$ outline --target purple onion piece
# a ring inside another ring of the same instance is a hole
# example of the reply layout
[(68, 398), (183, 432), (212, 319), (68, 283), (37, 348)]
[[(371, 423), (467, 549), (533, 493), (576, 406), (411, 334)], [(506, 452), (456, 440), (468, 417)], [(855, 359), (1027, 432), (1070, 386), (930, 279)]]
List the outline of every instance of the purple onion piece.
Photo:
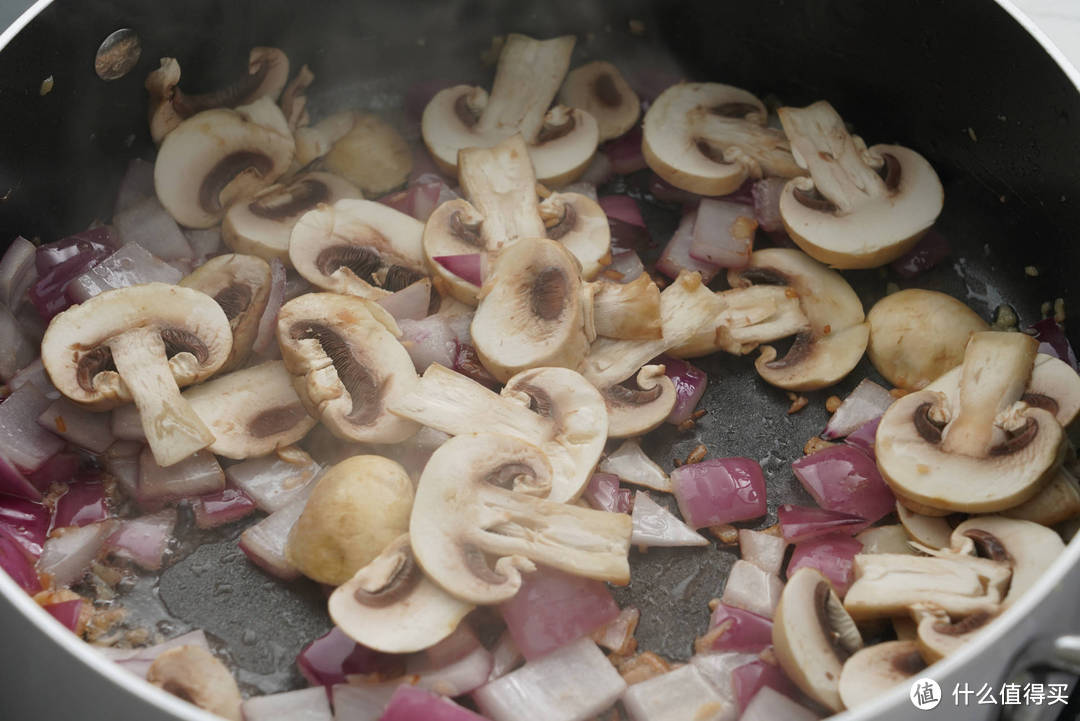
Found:
[(27, 557), (20, 546), (6, 535), (0, 534), (0, 566), (12, 579), (18, 585), (29, 594), (34, 594), (41, 590), (41, 584), (33, 564)]
[(299, 670), (309, 683), (316, 686), (330, 686), (345, 682), (347, 675), (372, 674), (394, 668), (400, 663), (394, 656), (373, 650), (356, 643), (335, 626), (324, 635), (314, 640), (301, 651), (296, 660)]
[(875, 459), (875, 448), (876, 432), (881, 420), (880, 416), (867, 422), (845, 438), (846, 443), (855, 447), (867, 454), (871, 459)]
[(613, 474), (598, 471), (593, 473), (587, 486), (583, 493), (583, 498), (594, 508), (608, 512), (629, 513), (632, 507), (632, 500), (633, 496), (631, 490), (620, 486), (619, 477)]
[(738, 608), (727, 606), (721, 603), (717, 605), (711, 617), (709, 626), (711, 630), (727, 623), (727, 629), (715, 637), (708, 650), (713, 651), (733, 651), (759, 653), (772, 643), (772, 621), (756, 614)]
[(1034, 336), (1040, 343), (1038, 351), (1055, 357), (1070, 365), (1074, 370), (1078, 370), (1077, 356), (1065, 335), (1064, 328), (1052, 318), (1047, 318), (1037, 322), (1030, 327), (1025, 332)]
[(696, 260), (690, 254), (690, 247), (693, 240), (693, 229), (696, 217), (696, 210), (684, 214), (676, 231), (668, 242), (656, 264), (656, 269), (667, 277), (674, 279), (684, 270), (701, 272), (702, 282), (709, 283), (719, 270), (718, 266)]
[(705, 392), (707, 384), (707, 375), (687, 361), (669, 356), (662, 356), (655, 361), (665, 366), (665, 375), (671, 379), (675, 387), (676, 393), (676, 402), (672, 411), (667, 418), (667, 422), (677, 425), (690, 419)]
[(854, 556), (862, 551), (862, 543), (844, 533), (819, 537), (796, 545), (787, 569), (787, 577), (790, 578), (799, 568), (806, 567), (816, 568), (831, 582), (841, 600), (853, 581), (853, 572)]
[(785, 504), (778, 509), (778, 518), (783, 539), (789, 543), (802, 543), (810, 539), (831, 534), (842, 533), (851, 536), (869, 526), (869, 522), (859, 516), (820, 508)]
[(35, 559), (40, 556), (49, 531), (50, 515), (49, 510), (39, 503), (25, 499), (0, 496), (0, 536), (5, 536), (19, 547), (28, 558)]
[(222, 491), (198, 497), (192, 503), (196, 526), (201, 529), (215, 528), (235, 521), (250, 515), (256, 508), (255, 502), (241, 490), (233, 488), (227, 488)]
[(795, 475), (820, 507), (830, 510), (839, 511), (859, 516), (873, 523), (894, 510), (896, 498), (882, 478), (874, 461), (859, 449), (848, 445), (836, 445), (797, 460), (791, 465)]
[(760, 517), (766, 513), (766, 488), (764, 475), (759, 464), (754, 460), (738, 457), (709, 459), (695, 464), (686, 464), (673, 470), (670, 475), (673, 491), (684, 519), (691, 528), (698, 528)]
[(83, 603), (82, 599), (74, 599), (74, 600), (45, 605), (42, 607), (58, 621), (72, 632), (77, 632), (80, 617)]
[(834, 440), (848, 435), (872, 420), (881, 416), (894, 400), (887, 389), (868, 379), (863, 379), (834, 412), (821, 436), (828, 440)]
[(778, 232), (786, 232), (780, 213), (779, 204), (783, 189), (788, 182), (786, 178), (771, 177), (755, 182), (752, 187), (751, 192), (755, 216), (761, 229), (769, 233)]
[(69, 485), (67, 490), (57, 501), (52, 523), (52, 528), (59, 528), (71, 526), (79, 527), (105, 520), (110, 516), (103, 483), (76, 482)]
[(933, 228), (927, 231), (909, 252), (894, 261), (889, 266), (902, 278), (909, 279), (929, 270), (951, 255), (951, 249), (947, 239)]

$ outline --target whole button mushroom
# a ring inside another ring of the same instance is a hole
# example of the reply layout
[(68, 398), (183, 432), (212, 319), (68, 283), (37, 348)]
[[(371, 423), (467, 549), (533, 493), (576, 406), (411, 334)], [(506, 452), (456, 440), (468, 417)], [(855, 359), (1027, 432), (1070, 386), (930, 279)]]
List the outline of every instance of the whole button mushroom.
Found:
[(106, 291), (55, 316), (42, 339), (42, 360), (55, 386), (70, 399), (93, 410), (107, 410), (134, 400), (150, 448), (158, 465), (167, 467), (210, 445), (215, 437), (179, 392), (179, 388), (206, 379), (222, 367), (231, 352), (232, 334), (226, 314), (213, 298), (194, 289), (160, 283), (152, 283)]
[(594, 117), (598, 125), (600, 143), (618, 137), (631, 129), (637, 121), (641, 107), (640, 100), (614, 64), (603, 61), (595, 61), (576, 68), (568, 73), (559, 94), (559, 100), (565, 105), (583, 110)]

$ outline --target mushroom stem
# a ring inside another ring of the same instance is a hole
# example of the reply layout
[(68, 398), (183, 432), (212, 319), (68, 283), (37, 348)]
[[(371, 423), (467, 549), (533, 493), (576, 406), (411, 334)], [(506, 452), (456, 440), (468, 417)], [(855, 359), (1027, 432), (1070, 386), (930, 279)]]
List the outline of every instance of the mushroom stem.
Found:
[(163, 467), (172, 465), (214, 442), (215, 437), (181, 395), (167, 357), (165, 344), (157, 329), (146, 327), (130, 329), (108, 342), (115, 367), (126, 385), (139, 411), (143, 429), (156, 463)]
[(724, 351), (736, 354), (744, 354), (753, 350), (761, 343), (775, 340), (810, 330), (810, 322), (801, 307), (799, 296), (788, 287), (771, 285), (756, 285), (744, 288), (736, 288), (716, 294), (727, 305), (717, 317), (716, 344)]
[(1029, 380), (1038, 345), (1034, 338), (1018, 333), (982, 332), (972, 335), (966, 348), (958, 395), (958, 408), (942, 439), (942, 449), (946, 452), (966, 455), (980, 458), (988, 456), (992, 448), (1002, 440), (997, 417), (1021, 398)]
[(523, 238), (547, 238), (547, 232), (539, 212), (536, 197), (536, 179), (525, 142), (520, 134), (490, 148), (473, 147), (461, 150), (458, 157), (460, 181), (466, 196), (483, 218), (479, 229), (486, 249), (496, 250)]
[(725, 161), (745, 166), (750, 176), (755, 178), (767, 175), (777, 175), (788, 177), (799, 175), (802, 171), (795, 163), (785, 134), (775, 129), (754, 123), (742, 118), (732, 118), (704, 112), (698, 119), (697, 132), (701, 142)]

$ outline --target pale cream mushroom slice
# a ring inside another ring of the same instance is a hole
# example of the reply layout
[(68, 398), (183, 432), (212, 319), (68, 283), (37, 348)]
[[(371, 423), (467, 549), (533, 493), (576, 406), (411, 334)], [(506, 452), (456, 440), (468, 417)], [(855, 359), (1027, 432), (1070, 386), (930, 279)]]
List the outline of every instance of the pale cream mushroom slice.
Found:
[(352, 126), (345, 134), (334, 142), (322, 161), (327, 170), (343, 177), (357, 186), (369, 197), (377, 197), (405, 184), (412, 169), (412, 153), (407, 142), (393, 126), (378, 116), (367, 113), (354, 113)]
[(597, 122), (588, 112), (559, 105), (549, 108), (567, 72), (575, 40), (573, 36), (563, 36), (543, 41), (511, 33), (504, 43), (490, 95), (480, 87), (460, 85), (445, 89), (436, 94), (424, 109), (421, 126), (424, 142), (443, 172), (451, 176), (457, 173), (460, 149), (490, 147), (517, 133), (523, 137), (539, 181), (556, 186), (571, 182), (583, 173), (595, 152), (599, 141)]
[(547, 456), (553, 470), (550, 500), (568, 502), (579, 497), (602, 453), (608, 434), (608, 420), (604, 399), (580, 374), (564, 368), (541, 368), (525, 371), (509, 379), (500, 395), (474, 380), (437, 364), (430, 365), (412, 392), (398, 398), (388, 406), (392, 413), (452, 435), (480, 432), (501, 433), (517, 437), (541, 448)]
[(375, 443), (396, 443), (412, 436), (420, 428), (417, 424), (390, 413), (386, 408), (394, 399), (411, 391), (418, 383), (415, 368), (407, 351), (396, 338), (399, 332), (392, 319), (378, 305), (360, 298), (328, 293), (312, 293), (294, 299), (282, 306), (277, 319), (277, 338), (286, 367), (292, 375), (294, 387), (310, 414), (320, 420), (336, 436), (344, 440)]
[(911, 510), (898, 501), (896, 507), (896, 512), (903, 529), (910, 539), (932, 549), (941, 549), (948, 548), (951, 544), (953, 530), (944, 517), (923, 515)]
[(1053, 414), (1041, 408), (1031, 407), (1021, 400), (1030, 376), (1037, 345), (1033, 338), (1020, 333), (984, 332), (973, 335), (966, 348), (956, 399), (931, 389), (911, 393), (894, 402), (882, 417), (875, 439), (875, 458), (885, 480), (900, 496), (942, 511), (992, 512), (1018, 505), (1035, 495), (1053, 478), (1067, 450), (1063, 430)]
[(415, 557), (429, 577), (457, 598), (480, 605), (503, 602), (517, 593), (521, 583), (521, 573), (532, 571), (537, 563), (572, 574), (619, 585), (628, 584), (630, 575), (628, 558), (632, 525), (630, 515), (593, 510), (547, 499), (553, 484), (552, 469), (543, 450), (520, 439), (502, 434), (474, 434), (453, 437), (435, 451), (420, 478), (410, 521), (410, 536)]
[(399, 289), (422, 278), (426, 273), (421, 241), (424, 230), (424, 223), (381, 203), (359, 199), (342, 199), (331, 205), (322, 205), (304, 214), (293, 227), (289, 247), (289, 257), (293, 266), (301, 276), (320, 289), (373, 300), (390, 295), (391, 291), (387, 286)]
[(1075, 475), (1063, 466), (1043, 489), (1024, 503), (1001, 511), (1001, 516), (1034, 522), (1049, 527), (1080, 516), (1080, 482)]
[(276, 258), (290, 265), (289, 250), (292, 230), (302, 216), (320, 204), (332, 205), (342, 199), (359, 199), (363, 195), (352, 183), (336, 175), (324, 172), (311, 172), (290, 179), (288, 183), (278, 183), (263, 189), (250, 198), (241, 199), (230, 206), (223, 219), (221, 228), (223, 243), (234, 251), (260, 257), (269, 260)]
[(1034, 522), (998, 516), (981, 516), (968, 519), (957, 526), (952, 535), (952, 551), (959, 553), (976, 553), (980, 556), (1008, 564), (1012, 569), (1012, 575), (1007, 594), (1002, 601), (1003, 608), (1011, 605), (1032, 587), (1065, 549), (1065, 545), (1060, 536), (1053, 530)]
[(580, 366), (589, 348), (585, 319), (585, 305), (577, 261), (561, 244), (548, 239), (524, 239), (500, 251), (481, 292), (481, 298), (471, 324), (471, 336), (478, 355), (485, 368), (497, 379), (504, 382), (516, 373), (532, 368), (554, 366), (576, 369)]
[(42, 339), (42, 360), (52, 382), (65, 396), (84, 406), (103, 411), (134, 400), (148, 443), (159, 466), (170, 466), (214, 442), (214, 436), (181, 395), (179, 388), (208, 378), (224, 364), (229, 355), (233, 336), (225, 313), (211, 297), (192, 289), (160, 283), (149, 283), (104, 292), (55, 316)]
[(331, 114), (323, 118), (317, 123), (296, 128), (294, 133), (295, 155), (290, 171), (297, 171), (327, 154), (337, 141), (346, 136), (355, 124), (356, 112), (346, 110)]
[(784, 389), (796, 391), (816, 390), (836, 383), (850, 372), (863, 356), (869, 338), (869, 326), (866, 322), (862, 304), (854, 290), (840, 274), (827, 268), (798, 250), (781, 248), (770, 248), (754, 252), (746, 269), (728, 271), (729, 284), (734, 288), (762, 285), (783, 286), (796, 294), (808, 324), (796, 334), (794, 343), (783, 358), (778, 358), (776, 349), (768, 345), (762, 346), (755, 364), (756, 371), (766, 382)]
[(192, 228), (208, 228), (220, 222), (229, 204), (238, 198), (251, 195), (278, 179), (288, 168), (294, 152), (294, 142), (280, 109), (266, 96), (250, 104), (231, 109), (204, 110), (182, 122), (162, 142), (154, 166), (154, 184), (159, 201), (179, 224)]
[(332, 593), (328, 603), (330, 617), (340, 630), (362, 646), (386, 653), (413, 653), (430, 647), (449, 636), (475, 607), (451, 595), (429, 579), (415, 561), (408, 534), (403, 534), (385, 548), (378, 556)]
[(964, 303), (944, 293), (921, 289), (906, 289), (886, 296), (873, 306), (866, 317), (870, 330), (867, 353), (875, 369), (894, 386), (908, 390), (920, 390), (945, 373), (961, 364), (966, 344), (973, 333), (989, 330), (988, 324)]
[(638, 120), (641, 107), (640, 99), (614, 64), (604, 61), (594, 61), (578, 67), (568, 73), (559, 92), (559, 101), (568, 107), (580, 109), (590, 114), (597, 122), (600, 142), (616, 138), (630, 130)]
[(844, 608), (830, 582), (815, 568), (801, 568), (786, 582), (773, 618), (772, 640), (776, 656), (784, 672), (807, 696), (836, 713), (844, 708), (839, 692), (839, 682), (844, 662), (863, 646), (863, 640), (855, 623)]
[(931, 603), (918, 603), (912, 605), (910, 611), (916, 625), (916, 640), (919, 651), (927, 663), (934, 663), (954, 652), (972, 639), (1000, 614), (1000, 606), (989, 607), (962, 616), (955, 621), (938, 605)]
[(894, 687), (908, 681), (927, 667), (916, 642), (899, 640), (874, 644), (858, 651), (844, 663), (839, 680), (839, 696), (845, 708), (854, 709), (877, 698)]
[(264, 363), (220, 376), (186, 390), (182, 395), (216, 438), (209, 448), (215, 454), (233, 459), (263, 456), (300, 441), (318, 422), (308, 414), (292, 383), (292, 378), (282, 361), (269, 361)]
[(226, 372), (243, 366), (250, 355), (261, 318), (267, 306), (271, 283), (271, 269), (267, 262), (255, 256), (238, 254), (227, 254), (212, 258), (180, 281), (179, 285), (197, 290), (213, 298), (227, 315), (232, 333), (232, 347), (228, 358), (219, 371)]
[(670, 87), (660, 94), (646, 112), (643, 124), (643, 153), (648, 166), (667, 182), (677, 187), (699, 195), (716, 196), (733, 193), (746, 179), (770, 176), (795, 177), (804, 172), (795, 162), (787, 139), (781, 131), (766, 126), (766, 110), (764, 104), (750, 92), (731, 86), (715, 83), (680, 83)]
[(905, 254), (932, 225), (942, 210), (944, 197), (941, 183), (927, 159), (914, 151), (898, 145), (876, 145), (868, 148), (860, 137), (849, 135), (842, 118), (828, 102), (820, 101), (805, 108), (780, 108), (778, 113), (797, 163), (808, 170), (810, 178), (798, 178), (788, 182), (781, 194), (779, 212), (789, 235), (801, 248), (816, 259), (831, 266), (844, 269), (879, 267)]
[(306, 91), (314, 81), (315, 77), (306, 63), (300, 69), (296, 76), (287, 84), (282, 92), (279, 103), (286, 118), (289, 128), (295, 133), (297, 128), (307, 126), (310, 122), (310, 116), (307, 110), (307, 102)]
[(586, 295), (591, 297), (593, 323), (596, 335), (614, 339), (638, 340), (662, 338), (663, 334), (663, 321), (661, 313), (660, 289), (648, 275), (643, 273), (630, 283), (622, 283), (601, 279), (586, 285)]
[(242, 721), (241, 703), (242, 699), (237, 683), (225, 665), (206, 648), (195, 645), (184, 645), (163, 651), (149, 666), (146, 676), (147, 681), (173, 695), (228, 721)]
[(682, 358), (694, 358), (721, 351), (744, 356), (762, 344), (806, 332), (810, 322), (803, 310), (800, 298), (795, 291), (785, 285), (749, 285), (716, 293), (716, 329), (704, 328), (686, 342), (670, 350), (671, 355)]
[(202, 111), (217, 108), (229, 108), (251, 103), (264, 96), (275, 102), (286, 84), (289, 72), (289, 62), (287, 57), (280, 49), (267, 47), (255, 47), (250, 51), (247, 75), (217, 91), (200, 94), (186, 94), (178, 87), (181, 75), (180, 65), (176, 59), (167, 57), (161, 59), (159, 68), (148, 75), (145, 84), (149, 97), (149, 123), (152, 138), (157, 145), (184, 120)]

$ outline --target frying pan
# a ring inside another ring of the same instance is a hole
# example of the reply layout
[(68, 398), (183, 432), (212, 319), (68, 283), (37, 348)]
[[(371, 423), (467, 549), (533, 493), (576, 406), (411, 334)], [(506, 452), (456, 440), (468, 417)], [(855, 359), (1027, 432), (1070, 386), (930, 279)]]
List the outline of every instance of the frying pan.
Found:
[[(1010, 303), (1025, 325), (1038, 319), (1042, 302), (1060, 297), (1072, 306), (1072, 269), (1080, 267), (1080, 247), (1071, 240), (1080, 223), (1080, 78), (1029, 34), (1015, 9), (1003, 0), (910, 0), (904, 3), (817, 0), (813, 3), (692, 1), (599, 3), (565, 0), (345, 3), (260, 0), (153, 2), (130, 0), (63, 1), (38, 3), (0, 38), (0, 96), (5, 100), (0, 118), (0, 239), (22, 235), (54, 239), (109, 215), (119, 177), (131, 156), (152, 157), (142, 81), (162, 55), (181, 60), (185, 88), (213, 88), (236, 76), (253, 44), (281, 47), (295, 64), (309, 63), (317, 78), (309, 98), (314, 115), (352, 106), (395, 114), (412, 85), (434, 79), (487, 84), (492, 73), (478, 59), (493, 35), (513, 31), (541, 37), (573, 32), (580, 38), (573, 63), (608, 58), (629, 73), (644, 69), (730, 83), (796, 106), (828, 98), (868, 141), (909, 144), (931, 160), (946, 187), (946, 206), (937, 228), (952, 242), (953, 258), (913, 283), (955, 295), (988, 319), (999, 304)], [(274, 692), (303, 685), (292, 664), (298, 650), (329, 627), (323, 595), (310, 583), (279, 584), (248, 563), (235, 545), (241, 526), (206, 534), (186, 533), (177, 561), (159, 576), (142, 578), (126, 601), (132, 624), (154, 627), (168, 635), (203, 627), (231, 660), (245, 691)], [(211, 717), (115, 669), (57, 625), (0, 573), (0, 706), (7, 718), (158, 719)], [(874, 370), (865, 361), (838, 387), (810, 395), (809, 407), (789, 417), (786, 394), (759, 381), (746, 358), (718, 355), (701, 362), (711, 379), (701, 406), (709, 412), (689, 434), (668, 428), (650, 436), (645, 448), (667, 468), (701, 442), (711, 454), (758, 458), (768, 478), (769, 517), (748, 526), (772, 525), (779, 504), (810, 502), (791, 474), (790, 463), (826, 422), (825, 395), (846, 392)], [(1007, 666), (1080, 665), (1072, 639), (1050, 638), (1080, 627), (1071, 597), (1080, 587), (1080, 545), (1073, 543), (1037, 586), (978, 639), (933, 669), (946, 692), (957, 682), (1000, 684)], [(707, 623), (706, 602), (719, 594), (735, 553), (712, 547), (633, 553), (633, 583), (615, 596), (640, 608), (639, 645), (674, 659), (685, 659)], [(106, 83), (93, 73), (94, 53), (105, 36), (122, 27), (134, 28), (142, 43), (141, 60), (126, 77)], [(845, 718), (905, 718), (911, 709), (902, 688)], [(847, 273), (867, 308), (884, 294), (889, 276), (875, 270)], [(655, 238), (666, 238), (674, 229), (676, 214), (645, 199), (646, 217)], [(983, 719), (994, 707), (954, 708), (946, 702), (929, 716)], [(644, 36), (628, 32), (631, 18), (644, 22)], [(41, 83), (51, 75), (54, 89), (41, 96)], [(1041, 270), (1037, 279), (1023, 273), (1032, 264)]]

